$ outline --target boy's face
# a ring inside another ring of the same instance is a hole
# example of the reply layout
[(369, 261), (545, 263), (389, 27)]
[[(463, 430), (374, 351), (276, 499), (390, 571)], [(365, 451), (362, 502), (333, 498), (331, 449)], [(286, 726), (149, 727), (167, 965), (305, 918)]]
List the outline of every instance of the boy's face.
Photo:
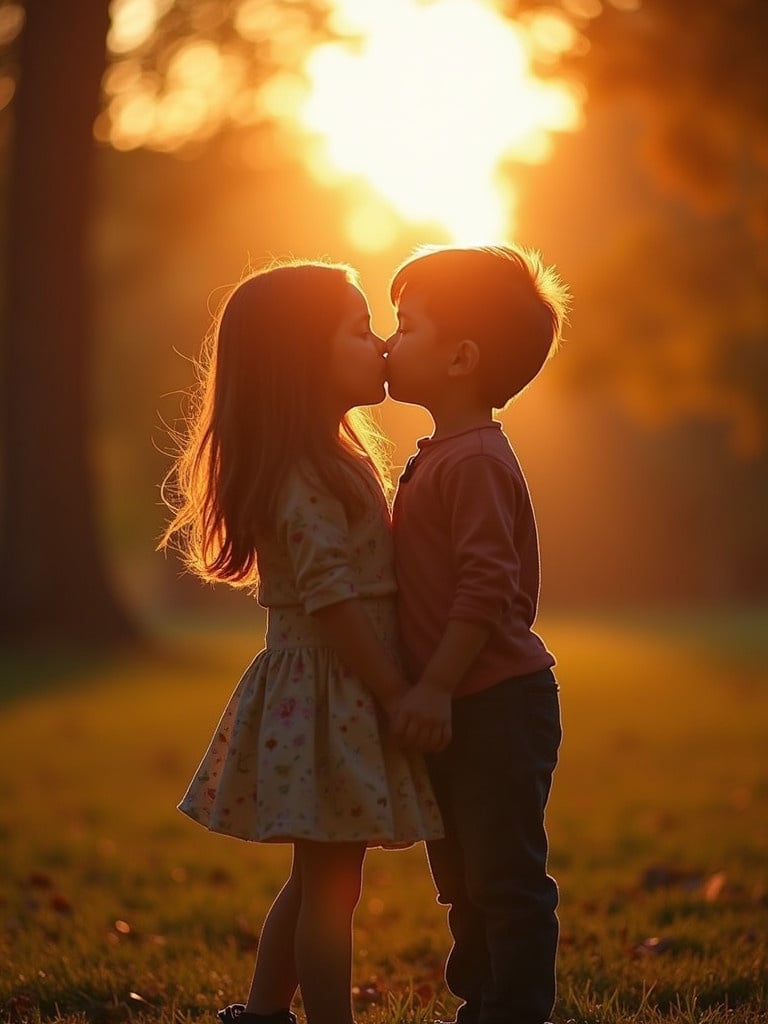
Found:
[(418, 294), (410, 293), (406, 285), (395, 307), (398, 320), (398, 330), (386, 341), (388, 391), (392, 398), (403, 403), (423, 405), (429, 408), (433, 397), (438, 397), (443, 388), (450, 359), (450, 347), (440, 343), (436, 327), (425, 307), (424, 301)]

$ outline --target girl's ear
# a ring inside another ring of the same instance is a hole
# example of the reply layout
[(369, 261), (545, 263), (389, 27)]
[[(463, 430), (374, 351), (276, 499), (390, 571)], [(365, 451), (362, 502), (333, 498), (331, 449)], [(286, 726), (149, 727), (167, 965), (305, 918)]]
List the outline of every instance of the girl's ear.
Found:
[(471, 374), (477, 368), (480, 358), (480, 350), (476, 342), (469, 338), (465, 338), (456, 343), (451, 361), (448, 367), (448, 376), (465, 376)]

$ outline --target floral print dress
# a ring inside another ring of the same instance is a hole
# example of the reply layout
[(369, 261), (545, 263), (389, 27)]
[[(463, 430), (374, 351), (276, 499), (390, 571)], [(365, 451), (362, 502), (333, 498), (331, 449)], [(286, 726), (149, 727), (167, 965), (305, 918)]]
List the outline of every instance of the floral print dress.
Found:
[(387, 507), (383, 495), (373, 489), (364, 516), (349, 524), (341, 504), (320, 484), (297, 471), (291, 474), (279, 501), (278, 527), (271, 542), (259, 550), (259, 602), (267, 607), (266, 646), (246, 670), (227, 705), (209, 747), (178, 809), (210, 830), (246, 840), (284, 842), (302, 839), (321, 841), (363, 841), (372, 846), (398, 846), (442, 836), (442, 824), (423, 760), (419, 755), (401, 750), (391, 737), (384, 717), (360, 679), (348, 671), (324, 638), (311, 613), (349, 598), (360, 598), (384, 647), (398, 658), (393, 560)]

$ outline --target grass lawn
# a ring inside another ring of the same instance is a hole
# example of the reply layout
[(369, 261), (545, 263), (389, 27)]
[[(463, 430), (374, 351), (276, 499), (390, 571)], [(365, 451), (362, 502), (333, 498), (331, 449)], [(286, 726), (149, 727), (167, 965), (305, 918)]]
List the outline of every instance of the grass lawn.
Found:
[[(238, 675), (261, 644), (261, 619), (252, 628), (202, 629), (188, 623), (163, 629), (164, 650), (118, 662), (0, 656), (0, 840), (4, 869), (0, 882), (0, 1011), (7, 1020), (179, 1022), (201, 1018), (245, 995), (262, 917), (288, 868), (289, 848), (249, 845), (208, 834), (174, 810)], [(560, 994), (554, 1021), (737, 1023), (768, 1020), (768, 616), (759, 611), (606, 616), (543, 621), (540, 629), (559, 658), (565, 737), (550, 810), (551, 867), (561, 886)], [(444, 910), (436, 905), (422, 847), (402, 853), (370, 853), (356, 927), (355, 979), (358, 1020), (375, 1024), (428, 1020), (456, 1006), (442, 983), (441, 966), (448, 947)]]

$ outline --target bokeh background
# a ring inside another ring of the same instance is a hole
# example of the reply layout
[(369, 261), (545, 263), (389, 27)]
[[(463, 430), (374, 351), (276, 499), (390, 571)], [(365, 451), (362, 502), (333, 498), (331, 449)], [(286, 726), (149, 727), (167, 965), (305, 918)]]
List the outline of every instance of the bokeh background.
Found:
[[(386, 289), (393, 269), (418, 243), (515, 241), (539, 249), (569, 283), (575, 303), (562, 348), (537, 381), (501, 415), (534, 491), (542, 547), (541, 633), (557, 656), (566, 734), (549, 812), (553, 871), (562, 889), (559, 1024), (765, 1024), (768, 1001), (768, 776), (765, 753), (768, 737), (768, 81), (764, 69), (768, 6), (759, 0), (32, 0), (0, 0), (0, 174), (3, 186), (0, 315), (0, 708), (0, 1017), (21, 1024), (190, 1024), (245, 993), (261, 921), (287, 867), (287, 848), (256, 849), (205, 834), (174, 811), (224, 703), (263, 639), (264, 616), (250, 595), (203, 586), (154, 549), (167, 517), (159, 493), (212, 311), (243, 273), (282, 256), (347, 260), (360, 270), (380, 335), (394, 326)], [(373, 1024), (424, 1024), (455, 1009), (441, 977), (449, 940), (420, 848), (368, 856), (353, 970), (356, 1019)], [(393, 442), (395, 474), (430, 425), (424, 412), (387, 401), (375, 411)]]
[[(385, 5), (359, 0), (106, 0), (82, 6), (0, 3), (2, 169), (7, 199), (4, 230), (2, 623), (5, 635), (109, 637), (141, 632), (168, 608), (229, 601), (179, 578), (178, 566), (152, 551), (165, 519), (158, 492), (171, 447), (164, 425), (178, 425), (196, 354), (222, 291), (250, 267), (284, 255), (345, 259), (360, 269), (380, 334), (392, 329), (386, 286), (393, 268), (418, 243), (516, 240), (541, 250), (573, 288), (574, 306), (563, 349), (533, 388), (502, 416), (528, 472), (542, 532), (543, 607), (762, 603), (768, 593), (766, 388), (768, 89), (761, 65), (767, 15), (759, 0), (564, 0), (560, 3), (395, 0)], [(387, 401), (379, 413), (400, 465), (430, 423), (422, 413)]]

